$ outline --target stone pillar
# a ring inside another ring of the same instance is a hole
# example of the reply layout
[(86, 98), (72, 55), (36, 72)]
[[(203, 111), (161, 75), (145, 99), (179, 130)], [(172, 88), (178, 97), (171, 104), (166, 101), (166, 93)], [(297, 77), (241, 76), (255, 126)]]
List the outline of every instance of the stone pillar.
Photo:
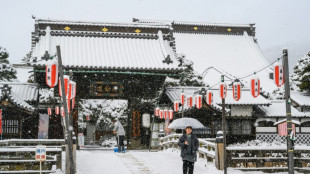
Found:
[(222, 131), (218, 131), (217, 134), (215, 144), (215, 165), (218, 170), (223, 170), (224, 168), (224, 161), (223, 157), (224, 153), (223, 155), (224, 150), (223, 141), (223, 133)]
[(76, 141), (77, 143), (75, 134), (73, 131), (73, 156), (74, 170), (76, 174), (77, 165), (76, 167), (76, 153), (77, 145)]

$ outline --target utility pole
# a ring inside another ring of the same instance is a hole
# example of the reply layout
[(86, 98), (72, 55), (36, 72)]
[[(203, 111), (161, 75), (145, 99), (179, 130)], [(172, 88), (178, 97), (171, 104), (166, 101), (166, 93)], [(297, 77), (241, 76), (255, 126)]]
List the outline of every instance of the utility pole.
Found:
[(288, 51), (289, 50), (285, 49), (283, 51), (283, 55), (284, 73), (284, 79), (285, 95), (286, 107), (287, 125), (287, 146), (288, 162), (288, 166), (289, 174), (294, 174), (294, 156), (293, 137), (291, 137), (293, 132), (292, 127), (291, 108), (290, 91), (289, 78), (289, 74), (288, 55)]
[[(224, 168), (224, 174), (227, 174), (227, 166), (226, 151), (226, 123), (225, 108), (225, 99), (223, 96), (222, 103), (222, 122), (223, 138), (223, 152)], [(221, 75), (221, 82), (224, 82), (224, 75)]]
[[(70, 174), (74, 174), (76, 172), (74, 172), (73, 153), (73, 149), (72, 136), (72, 132), (73, 128), (71, 124), (70, 124), (68, 111), (67, 104), (67, 99), (66, 101), (67, 96), (66, 96), (64, 84), (63, 69), (62, 63), (60, 45), (56, 46), (57, 52), (58, 62), (59, 68), (59, 72), (61, 83), (62, 102), (65, 113), (65, 119), (66, 131), (67, 137), (66, 135), (64, 136), (68, 138), (67, 139), (66, 143), (68, 144), (68, 148), (65, 150), (68, 151), (69, 157), (68, 159), (66, 156), (66, 163), (69, 163), (70, 169)], [(68, 166), (67, 164), (66, 166)]]

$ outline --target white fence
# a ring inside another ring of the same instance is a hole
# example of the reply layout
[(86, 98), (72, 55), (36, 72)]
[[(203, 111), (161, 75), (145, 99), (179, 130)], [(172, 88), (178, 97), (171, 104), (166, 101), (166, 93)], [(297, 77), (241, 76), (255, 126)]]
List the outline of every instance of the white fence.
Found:
[[(199, 137), (199, 143), (198, 156), (201, 158), (205, 158), (209, 161), (214, 162), (215, 156), (215, 139), (208, 138), (206, 139), (200, 139)], [(180, 149), (178, 145), (179, 138), (183, 135), (181, 134), (173, 134), (160, 138), (160, 143), (159, 143), (161, 151), (162, 150), (170, 148), (176, 148)]]

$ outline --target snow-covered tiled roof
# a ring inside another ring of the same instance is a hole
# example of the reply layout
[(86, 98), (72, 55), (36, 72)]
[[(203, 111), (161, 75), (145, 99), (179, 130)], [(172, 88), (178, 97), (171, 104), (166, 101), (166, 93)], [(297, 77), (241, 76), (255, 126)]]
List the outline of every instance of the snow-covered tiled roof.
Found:
[[(194, 70), (202, 74), (202, 73), (206, 74), (204, 80), (211, 86), (217, 84), (221, 78), (221, 73), (228, 73), (235, 77), (240, 78), (249, 74), (253, 73), (269, 64), (266, 60), (253, 37), (244, 32), (244, 35), (232, 35), (197, 33), (173, 33), (176, 41), (176, 49), (178, 53), (184, 53), (187, 59), (194, 61)], [(270, 92), (276, 87), (271, 79), (269, 79), (269, 74), (272, 69), (267, 69), (256, 74), (260, 77), (262, 90)], [(215, 68), (221, 72), (216, 75), (212, 74), (212, 69), (205, 71), (209, 67)], [(242, 82), (248, 87), (249, 78), (245, 78)]]
[[(11, 92), (15, 95), (22, 100), (27, 101), (35, 101), (37, 100), (38, 92), (38, 88), (37, 84), (30, 83), (26, 83), (10, 82), (6, 82), (4, 83), (0, 82), (0, 92), (1, 92), (1, 88), (4, 84), (8, 84), (9, 87), (11, 87)], [(1, 96), (1, 93), (0, 94)]]
[(297, 91), (292, 91), (291, 94), (291, 100), (292, 100), (298, 104), (298, 105), (303, 106), (310, 106), (310, 95), (308, 93), (304, 93)]
[[(36, 85), (34, 84), (24, 83), (0, 83), (0, 100), (5, 99), (7, 99), (12, 103), (19, 107), (32, 112), (35, 110), (35, 107), (34, 107), (25, 101), (33, 101), (37, 100), (38, 93), (38, 89)], [(4, 93), (3, 94), (2, 88), (5, 84), (6, 84), (11, 88)]]
[[(259, 47), (255, 37), (255, 31), (254, 24), (222, 24), (198, 22), (166, 21), (142, 19), (135, 19), (132, 21), (139, 23), (147, 23), (170, 24), (173, 28), (173, 35), (175, 39), (177, 53), (181, 53), (185, 55), (187, 59), (193, 61), (193, 69), (204, 76), (204, 81), (212, 87), (220, 81), (222, 73), (227, 76), (226, 80), (232, 80), (246, 76), (259, 70), (271, 64), (267, 61)], [(262, 91), (270, 93), (270, 94), (277, 88), (273, 81), (268, 77), (272, 71), (272, 67), (268, 67), (268, 68), (258, 73), (261, 83)], [(240, 80), (248, 89), (251, 76)], [(223, 27), (226, 29), (220, 30), (215, 30), (214, 27)], [(195, 31), (192, 26), (198, 26)], [(181, 27), (185, 25), (190, 27)], [(237, 27), (238, 31), (234, 32)], [(278, 55), (282, 55), (280, 51)], [(214, 26), (213, 28), (208, 27), (210, 26)], [(232, 30), (227, 31), (228, 28)], [(205, 27), (199, 27), (200, 26), (207, 26)]]
[[(284, 100), (280, 100), (276, 101), (272, 101), (270, 106), (259, 106), (260, 109), (265, 113), (267, 117), (286, 117), (286, 105)], [(291, 113), (292, 117), (310, 117), (310, 113), (304, 112), (300, 112), (295, 108), (292, 105), (291, 108)]]
[[(37, 31), (37, 41), (33, 46), (32, 55), (32, 60), (37, 59), (32, 65), (44, 66), (46, 61), (41, 59), (47, 50), (50, 55), (56, 55), (56, 45), (61, 46), (62, 62), (65, 67), (76, 68), (86, 68), (116, 70), (145, 70), (168, 71), (179, 71), (178, 64), (172, 42), (167, 34), (163, 34), (159, 28), (168, 28), (167, 26), (139, 24), (122, 24), (122, 27), (127, 27), (142, 26), (147, 27), (149, 31), (151, 28), (156, 29), (157, 33), (142, 33), (136, 32), (125, 32), (126, 28), (123, 28), (124, 31), (112, 32), (103, 32), (100, 28), (96, 31), (89, 31), (87, 30), (83, 31), (84, 23), (71, 21), (36, 21), (40, 24), (44, 24), (45, 28), (44, 30)], [(57, 30), (53, 29), (54, 25), (60, 23), (70, 25), (79, 25), (79, 30)], [(120, 25), (120, 23), (94, 23), (90, 22), (86, 25), (95, 25), (106, 26), (110, 25), (115, 27)], [(164, 62), (168, 57), (173, 61), (169, 64)]]
[[(269, 101), (261, 96), (256, 97), (258, 98), (253, 98), (249, 90), (245, 89), (242, 90), (241, 97), (239, 101), (235, 101), (233, 98), (232, 90), (229, 89), (227, 93), (227, 97), (225, 99), (225, 104), (228, 105), (269, 105), (272, 103)], [(166, 93), (169, 98), (172, 102), (175, 101), (179, 101), (180, 99), (180, 94), (181, 94), (183, 90), (184, 92), (187, 96), (192, 96), (197, 95), (201, 88), (202, 87), (171, 87), (166, 89)], [(213, 90), (214, 99), (213, 97), (214, 104), (218, 106), (222, 104), (222, 101), (219, 95), (219, 90), (215, 89), (211, 89), (212, 92)]]

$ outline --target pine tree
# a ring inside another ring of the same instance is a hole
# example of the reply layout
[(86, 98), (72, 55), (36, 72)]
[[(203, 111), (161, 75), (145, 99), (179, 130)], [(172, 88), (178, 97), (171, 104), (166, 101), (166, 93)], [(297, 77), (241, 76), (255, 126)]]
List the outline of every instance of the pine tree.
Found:
[(4, 48), (0, 47), (0, 81), (12, 81), (12, 80), (17, 78), (16, 75), (16, 71), (13, 66), (9, 63), (8, 59), (9, 55)]
[(299, 59), (298, 62), (294, 68), (294, 71), (292, 75), (291, 74), (291, 78), (294, 84), (302, 91), (306, 91), (310, 92), (310, 50), (306, 55)]
[(180, 75), (182, 76), (178, 78), (174, 78), (167, 77), (166, 84), (166, 86), (205, 86), (203, 79), (201, 75), (194, 71), (193, 66), (193, 62), (187, 59), (186, 60), (186, 56), (182, 54), (179, 54), (177, 60), (178, 58), (179, 63), (178, 67), (183, 68), (183, 70)]

